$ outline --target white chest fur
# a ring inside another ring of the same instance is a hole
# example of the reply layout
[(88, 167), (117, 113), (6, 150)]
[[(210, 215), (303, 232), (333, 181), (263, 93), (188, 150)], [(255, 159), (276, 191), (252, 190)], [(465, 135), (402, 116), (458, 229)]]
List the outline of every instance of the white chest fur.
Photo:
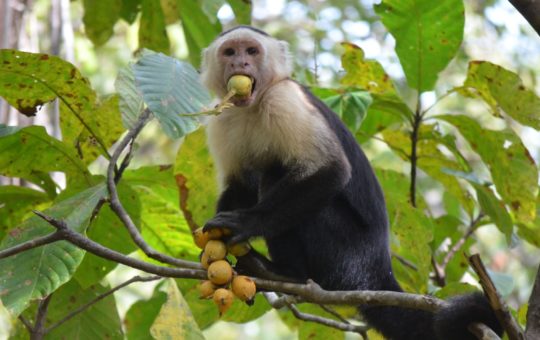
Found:
[(332, 154), (336, 155), (336, 150), (341, 150), (334, 135), (329, 128), (324, 119), (309, 102), (297, 84), (291, 81), (285, 80), (275, 85), (264, 93), (256, 108), (236, 108), (228, 110), (220, 115), (211, 118), (208, 125), (208, 144), (217, 166), (221, 180), (246, 168), (250, 169), (261, 169), (270, 161), (278, 160), (283, 163), (292, 165), (301, 164), (303, 169), (306, 173), (313, 172), (331, 158)]

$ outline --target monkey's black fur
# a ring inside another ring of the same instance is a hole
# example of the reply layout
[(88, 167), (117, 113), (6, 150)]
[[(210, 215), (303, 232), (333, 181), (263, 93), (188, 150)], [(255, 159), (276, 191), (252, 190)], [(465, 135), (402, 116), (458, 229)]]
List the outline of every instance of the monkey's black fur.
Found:
[[(239, 259), (239, 268), (244, 262), (244, 270), (253, 270), (259, 273), (270, 272), (302, 281), (312, 279), (327, 290), (377, 290), (402, 291), (392, 272), (388, 238), (388, 222), (384, 198), (377, 179), (365, 155), (352, 135), (336, 115), (307, 89), (303, 88), (304, 94), (334, 132), (351, 166), (351, 177), (346, 173), (347, 165), (337, 161), (331, 161), (309, 176), (297, 176), (303, 169), (302, 165), (287, 166), (277, 159), (264, 169), (244, 169), (242, 174), (226, 179), (226, 187), (219, 200), (217, 215), (206, 224), (205, 230), (226, 226), (232, 229), (232, 243), (258, 236), (265, 238), (272, 258), (271, 262), (253, 251), (245, 257)], [(477, 321), (484, 323), (500, 334), (502, 330), (485, 298), (475, 294), (449, 300), (450, 307), (435, 314), (423, 311), (394, 307), (382, 307), (360, 306), (361, 311), (370, 324), (390, 339), (453, 339), (457, 340), (475, 339), (466, 327), (470, 322)], [(253, 268), (253, 262), (265, 268)]]

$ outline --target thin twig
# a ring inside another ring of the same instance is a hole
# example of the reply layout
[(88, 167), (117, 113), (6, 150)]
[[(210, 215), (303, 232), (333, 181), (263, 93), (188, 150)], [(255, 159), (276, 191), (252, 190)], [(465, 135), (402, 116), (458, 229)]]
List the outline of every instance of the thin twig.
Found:
[(500, 337), (490, 328), (485, 325), (481, 323), (472, 323), (466, 328), (472, 333), (479, 339), (482, 340), (500, 340)]
[[(107, 171), (107, 184), (110, 197), (110, 204), (111, 208), (119, 218), (125, 226), (135, 244), (149, 257), (158, 261), (183, 268), (200, 268), (199, 264), (189, 261), (178, 259), (161, 253), (149, 246), (143, 238), (132, 219), (123, 206), (119, 198), (116, 185), (121, 177), (122, 173), (119, 169), (115, 175), (115, 166), (121, 154), (128, 144), (132, 142), (137, 136), (151, 116), (151, 112), (147, 109), (141, 115), (137, 122), (120, 142), (112, 156)], [(128, 163), (131, 151), (125, 156), (124, 163)], [(126, 168), (121, 166), (122, 171)]]
[(509, 311), (508, 307), (502, 299), (491, 279), (479, 255), (475, 254), (468, 258), (470, 264), (479, 277), (481, 284), (489, 302), (494, 311), (497, 318), (507, 333), (510, 340), (524, 340), (524, 335), (522, 329)]
[(57, 232), (52, 233), (45, 236), (34, 239), (0, 251), (0, 259), (8, 257), (37, 247), (55, 242), (62, 239), (61, 235)]
[(333, 309), (325, 305), (319, 304), (319, 308), (320, 306), (323, 310), (332, 315), (344, 323), (350, 324), (350, 322), (343, 317), (343, 316)]
[(407, 267), (408, 267), (413, 270), (417, 271), (418, 269), (416, 265), (410, 261), (399, 255), (393, 252), (391, 253), (392, 257), (393, 257), (401, 263)]
[(18, 318), (22, 323), (28, 331), (30, 333), (34, 332), (33, 331), (33, 326), (30, 322), (30, 321), (26, 319), (23, 315), (19, 315)]
[(53, 295), (51, 294), (42, 300), (39, 304), (34, 327), (31, 333), (30, 340), (39, 340), (43, 339), (43, 338), (46, 333), (46, 331), (44, 327), (47, 313), (49, 304), (51, 300)]
[(411, 165), (410, 176), (411, 181), (410, 186), (410, 201), (412, 206), (416, 208), (416, 191), (417, 169), (417, 163), (418, 159), (417, 154), (417, 147), (419, 135), (419, 130), (422, 122), (421, 105), (421, 98), (419, 93), (417, 97), (417, 106), (414, 115), (412, 123), (411, 142), (411, 148), (410, 161)]
[(295, 305), (291, 304), (288, 307), (296, 318), (300, 320), (317, 323), (344, 331), (354, 332), (362, 335), (366, 332), (368, 328), (362, 325), (354, 325), (349, 323), (345, 323), (322, 317), (311, 314), (301, 312)]
[(160, 276), (156, 276), (146, 277), (136, 276), (98, 296), (92, 300), (85, 304), (72, 311), (63, 318), (51, 326), (46, 329), (45, 334), (50, 332), (64, 323), (68, 321), (77, 315), (83, 312), (93, 305), (117, 291), (135, 282), (148, 282), (157, 280), (163, 278)]
[(455, 243), (446, 255), (443, 260), (441, 264), (441, 268), (444, 272), (448, 264), (455, 255), (461, 248), (465, 243), (469, 237), (473, 234), (477, 227), (479, 222), (485, 216), (481, 211), (477, 217), (472, 220), (463, 236)]

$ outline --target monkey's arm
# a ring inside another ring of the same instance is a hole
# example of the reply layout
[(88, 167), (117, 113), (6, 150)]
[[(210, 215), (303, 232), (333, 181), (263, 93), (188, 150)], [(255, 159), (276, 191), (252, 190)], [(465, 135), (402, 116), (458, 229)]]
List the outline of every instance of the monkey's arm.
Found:
[(257, 204), (250, 208), (227, 211), (222, 211), (206, 223), (205, 230), (227, 227), (233, 232), (229, 242), (234, 243), (244, 241), (252, 237), (259, 236), (267, 238), (280, 234), (290, 228), (298, 225), (308, 217), (317, 212), (330, 200), (343, 189), (349, 175), (346, 171), (346, 167), (337, 161), (333, 161), (311, 174), (306, 176), (298, 169), (292, 169), (266, 191)]

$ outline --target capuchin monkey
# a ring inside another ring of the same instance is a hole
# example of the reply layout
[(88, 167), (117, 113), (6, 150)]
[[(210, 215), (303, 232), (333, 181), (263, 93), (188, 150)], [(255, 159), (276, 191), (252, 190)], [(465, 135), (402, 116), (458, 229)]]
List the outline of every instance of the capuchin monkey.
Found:
[[(250, 96), (232, 98), (233, 107), (210, 119), (207, 129), (209, 147), (216, 164), (222, 189), (215, 216), (206, 223), (204, 230), (227, 227), (232, 232), (227, 241), (231, 243), (246, 241), (254, 237), (263, 237), (267, 243), (271, 261), (252, 250), (248, 255), (239, 258), (237, 269), (268, 277), (275, 275), (301, 282), (311, 279), (327, 290), (384, 290), (402, 292), (392, 272), (389, 244), (389, 226), (383, 193), (369, 162), (352, 135), (334, 112), (305, 88), (291, 79), (292, 63), (286, 42), (274, 39), (261, 30), (247, 26), (238, 26), (223, 33), (203, 52), (202, 82), (219, 97), (227, 95), (227, 83), (232, 75), (244, 75), (251, 78), (253, 85)], [(502, 329), (483, 294), (472, 294), (449, 299), (449, 306), (435, 313), (398, 307), (366, 306), (359, 307), (368, 323), (389, 339), (442, 339), (463, 340), (476, 338), (466, 329), (471, 322), (482, 322), (501, 335)]]

